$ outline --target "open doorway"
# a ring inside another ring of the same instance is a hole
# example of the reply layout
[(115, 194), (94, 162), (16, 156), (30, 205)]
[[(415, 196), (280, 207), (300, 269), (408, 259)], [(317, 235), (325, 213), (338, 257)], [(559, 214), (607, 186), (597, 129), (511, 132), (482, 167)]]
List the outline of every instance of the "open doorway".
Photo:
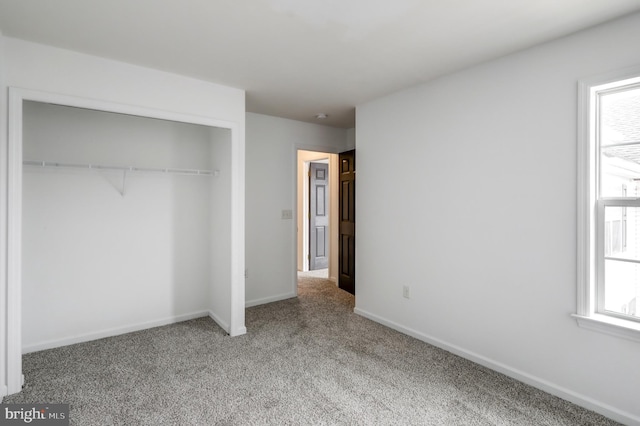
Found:
[(297, 167), (298, 171), (297, 188), (297, 202), (297, 268), (298, 274), (327, 279), (337, 284), (338, 248), (338, 186), (337, 177), (338, 155), (325, 152), (298, 150), (297, 155)]

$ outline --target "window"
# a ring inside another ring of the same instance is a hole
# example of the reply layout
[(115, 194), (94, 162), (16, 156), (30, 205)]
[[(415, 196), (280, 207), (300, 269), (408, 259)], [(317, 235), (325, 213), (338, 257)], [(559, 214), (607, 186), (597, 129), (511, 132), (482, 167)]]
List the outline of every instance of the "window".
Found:
[(580, 104), (578, 158), (578, 302), (576, 317), (580, 326), (640, 341), (640, 239), (640, 69), (580, 82)]

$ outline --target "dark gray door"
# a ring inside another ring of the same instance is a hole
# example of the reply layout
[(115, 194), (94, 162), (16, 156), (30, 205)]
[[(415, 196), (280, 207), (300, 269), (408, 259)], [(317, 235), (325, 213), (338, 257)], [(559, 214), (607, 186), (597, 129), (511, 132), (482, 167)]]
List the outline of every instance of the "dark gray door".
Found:
[(328, 268), (328, 229), (329, 223), (328, 216), (329, 212), (328, 205), (328, 164), (318, 163), (311, 162), (310, 165), (309, 177), (310, 181), (309, 204), (309, 232), (310, 236), (309, 259), (309, 270), (315, 270)]
[(350, 293), (355, 295), (355, 190), (356, 167), (355, 162), (355, 150), (339, 154), (340, 171), (339, 204), (339, 239), (338, 243), (339, 249), (339, 276), (338, 283), (340, 288)]

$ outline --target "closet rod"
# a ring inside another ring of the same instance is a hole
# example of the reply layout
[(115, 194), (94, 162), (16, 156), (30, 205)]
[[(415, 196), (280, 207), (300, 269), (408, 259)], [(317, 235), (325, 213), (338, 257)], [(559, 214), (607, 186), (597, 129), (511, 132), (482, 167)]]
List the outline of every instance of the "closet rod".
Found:
[(81, 169), (102, 170), (130, 172), (155, 173), (167, 173), (180, 175), (203, 176), (215, 176), (217, 171), (193, 169), (158, 168), (148, 168), (125, 166), (111, 166), (91, 164), (80, 164), (25, 160), (22, 165), (29, 166), (43, 167), (64, 168)]

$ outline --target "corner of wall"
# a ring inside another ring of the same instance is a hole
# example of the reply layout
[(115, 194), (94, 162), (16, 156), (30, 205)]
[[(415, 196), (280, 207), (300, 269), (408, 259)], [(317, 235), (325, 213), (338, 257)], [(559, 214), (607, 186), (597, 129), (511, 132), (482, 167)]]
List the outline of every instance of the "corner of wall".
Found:
[(351, 129), (347, 129), (346, 136), (346, 144), (348, 148), (347, 150), (352, 150), (356, 148), (356, 128), (349, 128)]

